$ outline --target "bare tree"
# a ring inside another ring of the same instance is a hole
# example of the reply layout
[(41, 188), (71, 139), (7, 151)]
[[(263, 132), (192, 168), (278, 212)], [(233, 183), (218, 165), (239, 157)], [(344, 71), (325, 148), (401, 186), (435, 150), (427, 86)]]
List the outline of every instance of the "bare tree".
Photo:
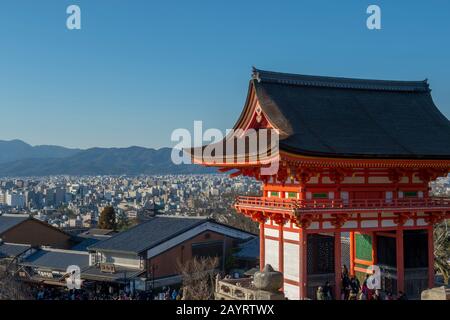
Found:
[(434, 231), (434, 241), (435, 267), (439, 273), (441, 273), (444, 279), (445, 284), (448, 285), (450, 276), (450, 268), (449, 264), (450, 258), (450, 235), (449, 220), (444, 220), (443, 222), (435, 226)]
[(29, 287), (9, 274), (5, 272), (0, 272), (0, 300), (32, 300), (33, 298)]
[(208, 257), (209, 258), (200, 257), (202, 258), (195, 258), (183, 263), (177, 262), (178, 272), (182, 275), (183, 283), (182, 282), (183, 298), (185, 300), (210, 300), (214, 298), (214, 283), (215, 275), (217, 272), (217, 268), (219, 264), (219, 259), (216, 257), (212, 258)]
[(259, 234), (259, 224), (248, 217), (236, 212), (234, 208), (230, 208), (228, 214), (213, 214), (213, 218), (214, 218), (219, 222), (251, 233), (255, 234)]

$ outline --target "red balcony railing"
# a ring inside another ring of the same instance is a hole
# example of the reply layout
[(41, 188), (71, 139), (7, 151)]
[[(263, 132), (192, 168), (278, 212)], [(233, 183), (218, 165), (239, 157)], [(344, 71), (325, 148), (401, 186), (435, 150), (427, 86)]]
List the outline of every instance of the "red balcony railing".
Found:
[(261, 207), (279, 210), (293, 211), (324, 210), (351, 210), (390, 209), (425, 209), (450, 210), (450, 198), (435, 198), (393, 199), (389, 200), (385, 199), (353, 199), (349, 200), (335, 199), (322, 199), (306, 200), (290, 199), (259, 197), (238, 196), (236, 200), (235, 207), (244, 207), (248, 208), (255, 207)]

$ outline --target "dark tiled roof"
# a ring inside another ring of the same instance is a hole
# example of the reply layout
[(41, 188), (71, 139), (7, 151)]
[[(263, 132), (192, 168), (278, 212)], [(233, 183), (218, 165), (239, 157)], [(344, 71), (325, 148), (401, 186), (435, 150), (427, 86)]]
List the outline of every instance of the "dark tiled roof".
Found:
[(95, 236), (110, 235), (115, 233), (115, 231), (110, 229), (102, 229), (96, 228), (92, 228), (88, 230), (78, 235), (88, 237)]
[(274, 124), (286, 134), (280, 142), (280, 149), (294, 153), (315, 156), (330, 156), (367, 158), (450, 159), (450, 122), (434, 105), (427, 81), (390, 81), (353, 79), (297, 75), (265, 71), (255, 69), (251, 82), (254, 87), (259, 102), (264, 112)]
[(259, 259), (260, 241), (258, 237), (254, 238), (241, 244), (237, 247), (239, 251), (234, 254), (234, 256), (239, 258), (242, 259)]
[(32, 247), (29, 245), (20, 244), (6, 243), (1, 243), (0, 246), (0, 258), (15, 257), (23, 253)]
[(107, 237), (99, 237), (81, 238), (81, 237), (79, 238), (83, 240), (70, 248), (71, 250), (80, 251), (87, 251), (87, 249), (88, 247), (93, 245), (106, 238)]
[(82, 270), (81, 277), (82, 279), (91, 280), (111, 282), (124, 282), (138, 276), (144, 272), (144, 270), (139, 270), (115, 265), (115, 272), (113, 273), (102, 272), (99, 267), (95, 266), (91, 266), (83, 271)]
[(1, 215), (0, 218), (0, 235), (19, 224), (28, 219), (29, 219), (29, 215), (16, 215), (10, 214), (12, 215)]
[(73, 251), (66, 250), (48, 249), (40, 249), (25, 259), (19, 264), (26, 266), (30, 266), (48, 269), (51, 270), (65, 271), (69, 265), (75, 265), (79, 266), (81, 270), (86, 269), (89, 265), (89, 256), (87, 252)]
[(117, 234), (106, 240), (97, 243), (87, 248), (93, 250), (131, 253), (138, 254), (173, 237), (209, 220), (205, 218), (187, 218), (163, 216), (157, 216), (126, 231)]

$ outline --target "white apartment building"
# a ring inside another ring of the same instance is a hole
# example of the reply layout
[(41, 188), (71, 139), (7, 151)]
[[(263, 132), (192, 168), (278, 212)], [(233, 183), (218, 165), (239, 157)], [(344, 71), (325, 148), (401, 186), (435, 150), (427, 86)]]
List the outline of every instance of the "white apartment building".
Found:
[(6, 204), (6, 194), (4, 192), (0, 191), (0, 205), (2, 205)]
[(11, 207), (21, 209), (25, 207), (25, 198), (23, 194), (22, 193), (10, 192), (8, 191), (6, 194), (6, 204)]

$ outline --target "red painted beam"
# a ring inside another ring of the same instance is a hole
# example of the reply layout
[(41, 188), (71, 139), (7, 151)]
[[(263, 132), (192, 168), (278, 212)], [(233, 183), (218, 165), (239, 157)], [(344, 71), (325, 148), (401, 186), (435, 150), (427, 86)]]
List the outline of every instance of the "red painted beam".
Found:
[(377, 234), (376, 232), (372, 232), (371, 234), (372, 238), (372, 265), (376, 265), (378, 263), (377, 254)]
[(284, 272), (284, 253), (283, 228), (283, 224), (280, 224), (279, 227), (279, 242), (278, 246), (279, 264), (279, 272), (285, 273)]
[(342, 232), (338, 231), (334, 233), (335, 237), (334, 242), (335, 267), (335, 299), (340, 301), (341, 297), (341, 274), (342, 270), (341, 257), (341, 233)]
[(261, 272), (264, 268), (265, 264), (265, 227), (263, 222), (261, 223), (260, 224), (260, 268)]
[(377, 232), (377, 236), (383, 237), (396, 238), (396, 234), (392, 233), (384, 232)]
[(299, 270), (300, 279), (299, 294), (300, 300), (308, 298), (307, 295), (307, 234), (304, 228), (299, 231), (300, 242), (299, 249), (299, 255), (300, 259)]
[(397, 231), (396, 244), (396, 248), (397, 280), (397, 292), (398, 294), (401, 290), (404, 294), (405, 291), (404, 282), (404, 240), (403, 229), (399, 228)]
[(429, 226), (427, 232), (428, 230), (428, 287), (432, 289), (435, 285), (435, 281), (434, 262), (434, 244), (433, 229), (433, 225)]
[(355, 274), (355, 241), (354, 232), (350, 232), (350, 269), (349, 271), (351, 276), (354, 276)]

